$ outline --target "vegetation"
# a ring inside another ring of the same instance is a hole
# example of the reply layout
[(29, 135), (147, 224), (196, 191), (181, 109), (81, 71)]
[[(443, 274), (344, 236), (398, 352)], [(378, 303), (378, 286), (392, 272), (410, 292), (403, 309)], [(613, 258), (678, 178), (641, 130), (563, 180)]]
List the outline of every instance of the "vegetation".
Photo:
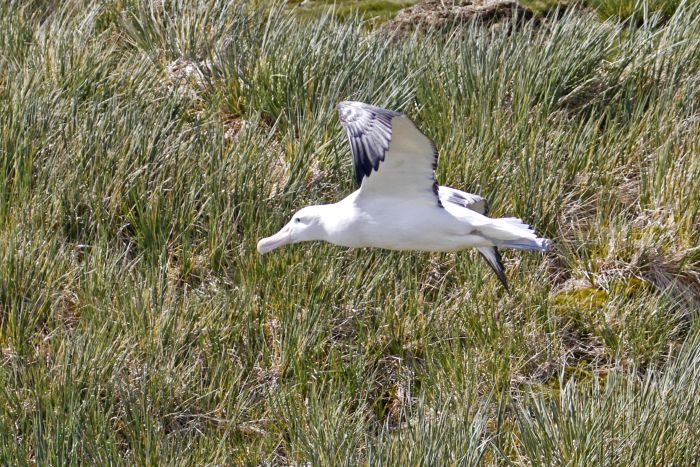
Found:
[(628, 18), (632, 17), (638, 20), (642, 20), (652, 15), (660, 15), (666, 17), (670, 17), (683, 1), (686, 3), (692, 3), (696, 0), (585, 0), (587, 5), (594, 8), (604, 18), (611, 17)]
[(300, 1), (296, 0), (289, 3), (295, 10), (298, 15), (303, 18), (314, 18), (325, 13), (330, 13), (340, 20), (344, 20), (358, 16), (362, 17), (370, 25), (375, 25), (391, 18), (399, 11), (404, 8), (414, 5), (418, 0), (353, 0), (338, 2), (331, 0), (310, 0)]
[[(464, 24), (450, 34), (408, 35), (401, 40), (366, 30), (355, 17), (339, 23), (329, 14), (302, 21), (284, 5), (242, 5), (226, 0), (139, 2), (131, 0), (0, 2), (0, 461), (3, 465), (256, 463), (381, 464), (688, 465), (700, 451), (700, 338), (697, 314), (700, 304), (700, 43), (700, 7), (682, 3), (673, 15), (622, 23), (571, 9), (558, 18), (501, 29)], [(487, 196), (494, 215), (518, 215), (557, 243), (550, 255), (511, 251), (503, 253), (513, 293), (508, 295), (474, 253), (436, 254), (349, 250), (325, 244), (300, 244), (260, 257), (255, 250), (256, 239), (277, 230), (302, 205), (335, 201), (354, 189), (349, 150), (333, 107), (348, 97), (408, 112), (435, 141), (440, 152), (439, 181)]]
[[(568, 7), (589, 8), (598, 12), (601, 18), (620, 18), (624, 19), (633, 18), (640, 20), (651, 15), (658, 14), (669, 18), (681, 4), (681, 0), (518, 0), (520, 4), (539, 14), (543, 14)], [(312, 17), (329, 11), (337, 18), (342, 20), (357, 14), (363, 18), (372, 26), (392, 18), (401, 9), (414, 5), (421, 0), (289, 0), (289, 4), (296, 8), (296, 12), (302, 17)], [(442, 2), (448, 5), (452, 3), (469, 3), (473, 0), (449, 0)], [(684, 0), (691, 3), (697, 0)]]

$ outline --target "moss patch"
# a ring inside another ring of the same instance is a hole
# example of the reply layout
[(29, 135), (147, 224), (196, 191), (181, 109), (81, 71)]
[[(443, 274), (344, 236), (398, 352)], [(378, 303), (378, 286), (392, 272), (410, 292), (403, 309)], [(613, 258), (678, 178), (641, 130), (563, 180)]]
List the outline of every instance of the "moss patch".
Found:
[(607, 291), (592, 287), (585, 287), (559, 292), (554, 296), (552, 304), (555, 309), (564, 310), (589, 310), (601, 308), (604, 304), (608, 297)]

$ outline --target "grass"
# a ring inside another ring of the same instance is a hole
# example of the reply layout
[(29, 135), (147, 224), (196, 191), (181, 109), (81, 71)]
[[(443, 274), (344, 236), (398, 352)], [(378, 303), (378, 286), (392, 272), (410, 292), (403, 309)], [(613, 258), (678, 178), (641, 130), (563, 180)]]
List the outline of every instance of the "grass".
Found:
[(683, 3), (691, 3), (695, 0), (587, 0), (587, 5), (597, 10), (603, 18), (611, 17), (628, 18), (633, 18), (638, 21), (648, 21), (655, 15), (667, 18), (673, 15), (677, 8)]
[(298, 14), (304, 18), (314, 18), (327, 12), (331, 11), (338, 20), (347, 20), (357, 15), (368, 21), (372, 26), (393, 18), (401, 9), (409, 7), (417, 3), (417, 0), (350, 0), (338, 2), (330, 0), (308, 0), (306, 1), (297, 1), (289, 2), (295, 7)]
[[(672, 16), (682, 2), (682, 0), (519, 0), (520, 4), (530, 9), (537, 15), (545, 15), (556, 10), (571, 7), (588, 8), (597, 12), (602, 19), (614, 18), (626, 20), (631, 19), (638, 22), (666, 19)], [(356, 15), (366, 20), (366, 25), (375, 26), (394, 17), (401, 9), (415, 5), (420, 0), (303, 0), (293, 0), (289, 2), (295, 9), (298, 15), (303, 18), (312, 18), (330, 11), (338, 20), (346, 20)], [(685, 3), (692, 3), (696, 0), (685, 0)]]
[[(448, 35), (410, 35), (400, 42), (366, 31), (355, 17), (339, 23), (328, 13), (302, 22), (283, 5), (242, 5), (220, 0), (136, 2), (130, 0), (53, 2), (49, 0), (0, 4), (0, 461), (3, 465), (124, 464), (449, 464), (690, 465), (700, 451), (698, 390), (700, 365), (697, 314), (700, 297), (700, 154), (699, 138), (700, 9), (686, 4), (662, 22), (622, 23), (572, 9), (551, 22), (497, 30), (472, 25)], [(333, 106), (347, 97), (406, 111), (435, 141), (440, 152), (439, 181), (486, 195), (495, 215), (518, 215), (556, 242), (556, 251), (548, 256), (508, 251), (504, 255), (513, 295), (506, 294), (476, 255), (354, 251), (323, 244), (296, 245), (261, 258), (255, 251), (256, 239), (277, 230), (300, 206), (337, 200), (354, 189), (349, 152)]]

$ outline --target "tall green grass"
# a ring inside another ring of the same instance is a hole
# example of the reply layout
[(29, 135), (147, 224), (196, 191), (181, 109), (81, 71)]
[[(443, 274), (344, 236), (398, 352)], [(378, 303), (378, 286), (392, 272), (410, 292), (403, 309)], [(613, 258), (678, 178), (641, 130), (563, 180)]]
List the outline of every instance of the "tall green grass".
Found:
[[(572, 10), (555, 20), (495, 30), (468, 24), (443, 35), (414, 33), (399, 39), (366, 30), (357, 18), (340, 23), (330, 14), (303, 21), (283, 5), (246, 5), (217, 0), (151, 2), (3, 2), (0, 9), (0, 463), (8, 465), (110, 463), (162, 464), (241, 463), (387, 464), (688, 464), (700, 449), (697, 406), (697, 312), (700, 301), (700, 171), (698, 133), (700, 10), (684, 4), (663, 23), (620, 24)], [(440, 152), (439, 181), (487, 196), (494, 215), (519, 215), (557, 243), (553, 254), (504, 253), (513, 293), (509, 296), (472, 252), (439, 255), (344, 249), (326, 244), (299, 244), (261, 258), (255, 251), (256, 239), (277, 229), (302, 205), (335, 201), (354, 189), (348, 148), (333, 107), (342, 99), (359, 99), (406, 112), (434, 139)]]

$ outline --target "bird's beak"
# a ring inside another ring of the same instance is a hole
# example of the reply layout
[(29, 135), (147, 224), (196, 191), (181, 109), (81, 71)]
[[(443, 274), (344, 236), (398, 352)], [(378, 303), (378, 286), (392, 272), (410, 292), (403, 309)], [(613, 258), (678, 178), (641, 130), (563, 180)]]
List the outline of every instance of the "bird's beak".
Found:
[(260, 240), (257, 245), (257, 249), (260, 254), (264, 254), (291, 242), (291, 234), (288, 228), (284, 226), (284, 228), (274, 235)]

